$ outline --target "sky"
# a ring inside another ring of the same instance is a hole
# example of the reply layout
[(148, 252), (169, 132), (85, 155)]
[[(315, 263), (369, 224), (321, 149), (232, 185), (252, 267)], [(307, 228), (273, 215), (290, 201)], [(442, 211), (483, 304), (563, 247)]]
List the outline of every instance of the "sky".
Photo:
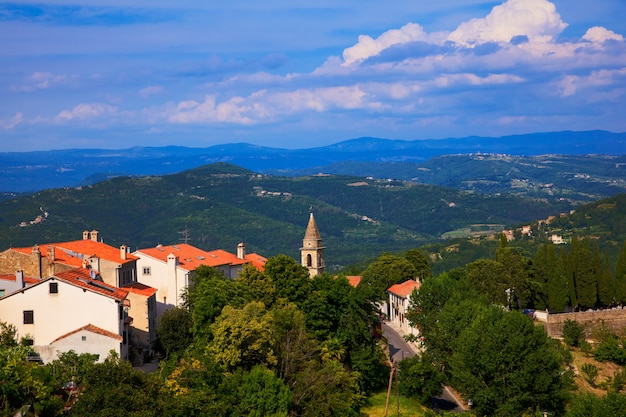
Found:
[(567, 130), (626, 130), (626, 0), (520, 0), (494, 1), (452, 0), (316, 0), (215, 1), (193, 0), (37, 0), (0, 3), (0, 153), (71, 148), (123, 149), (138, 146), (168, 146), (207, 147), (230, 142), (291, 149), (318, 147), (360, 137), (412, 140), (472, 136), (491, 136)]

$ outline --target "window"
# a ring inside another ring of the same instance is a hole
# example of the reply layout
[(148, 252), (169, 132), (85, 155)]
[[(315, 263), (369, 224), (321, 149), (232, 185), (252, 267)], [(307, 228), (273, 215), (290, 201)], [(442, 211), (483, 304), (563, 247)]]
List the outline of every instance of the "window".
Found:
[(58, 283), (56, 282), (53, 282), (49, 283), (49, 293), (52, 294), (57, 294), (58, 292)]
[(34, 344), (34, 340), (31, 338), (24, 338), (23, 341), (24, 345), (27, 346), (33, 346)]
[(83, 335), (81, 338), (81, 339), (83, 342), (87, 340), (86, 336)]
[(151, 275), (151, 268), (149, 267), (143, 267), (143, 275)]
[(0, 297), (3, 297), (5, 294), (5, 289), (0, 289)]
[(32, 310), (24, 310), (23, 313), (23, 323), (26, 324), (34, 324), (34, 311)]

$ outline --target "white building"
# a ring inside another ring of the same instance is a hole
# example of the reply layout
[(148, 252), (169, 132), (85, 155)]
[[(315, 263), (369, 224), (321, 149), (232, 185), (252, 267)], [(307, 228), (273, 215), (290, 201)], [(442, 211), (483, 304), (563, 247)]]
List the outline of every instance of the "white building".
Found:
[(405, 282), (391, 286), (387, 291), (388, 295), (389, 311), (389, 320), (393, 322), (404, 331), (404, 334), (410, 334), (415, 336), (419, 336), (419, 331), (417, 328), (410, 326), (409, 322), (405, 319), (405, 314), (409, 307), (413, 291), (419, 290), (421, 284), (415, 280), (407, 280)]
[(236, 256), (224, 250), (205, 251), (188, 244), (183, 243), (169, 246), (159, 245), (153, 248), (140, 249), (133, 253), (137, 259), (137, 281), (141, 283), (157, 289), (157, 315), (159, 316), (167, 309), (182, 305), (183, 301), (182, 296), (185, 290), (192, 280), (196, 269), (201, 266), (213, 267), (229, 278), (236, 278), (244, 265), (250, 263), (261, 269), (266, 259), (257, 254), (245, 254), (245, 245), (239, 244)]
[(128, 291), (108, 285), (101, 281), (92, 279), (93, 272), (80, 268), (59, 273), (17, 290), (0, 298), (0, 319), (15, 326), (18, 332), (18, 338), (29, 340), (44, 362), (52, 361), (62, 352), (73, 350), (78, 353), (86, 352), (100, 354), (99, 360), (103, 361), (110, 350), (114, 350), (122, 359), (128, 359), (128, 337), (129, 327), (126, 304)]

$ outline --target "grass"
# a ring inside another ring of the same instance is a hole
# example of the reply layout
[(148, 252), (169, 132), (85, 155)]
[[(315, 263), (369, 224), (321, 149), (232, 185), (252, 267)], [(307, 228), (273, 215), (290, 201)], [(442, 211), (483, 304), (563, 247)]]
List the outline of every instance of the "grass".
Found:
[[(385, 417), (385, 409), (387, 394), (386, 390), (372, 395), (367, 398), (367, 405), (361, 408), (360, 417)], [(401, 396), (399, 397), (400, 409), (400, 415), (404, 417), (424, 417), (425, 413), (425, 409), (417, 400)], [(398, 402), (393, 389), (389, 400), (388, 415), (390, 417), (398, 415)]]

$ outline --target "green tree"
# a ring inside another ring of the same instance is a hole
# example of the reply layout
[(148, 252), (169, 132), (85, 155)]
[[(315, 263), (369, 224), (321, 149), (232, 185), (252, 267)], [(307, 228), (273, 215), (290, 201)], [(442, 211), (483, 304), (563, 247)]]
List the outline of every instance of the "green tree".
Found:
[(276, 299), (276, 288), (273, 281), (265, 272), (258, 269), (250, 264), (246, 264), (236, 279), (236, 281), (244, 290), (246, 302), (255, 301), (263, 302), (266, 308), (272, 308)]
[(233, 417), (287, 417), (291, 406), (291, 393), (288, 387), (271, 371), (260, 366), (255, 366), (248, 372), (238, 373), (228, 378), (228, 385), (231, 387), (229, 391), (233, 392), (235, 395), (233, 399), (229, 415)]
[(105, 417), (121, 415), (132, 417), (140, 417), (163, 416), (167, 407), (169, 396), (156, 374), (148, 374), (142, 371), (133, 369), (131, 364), (112, 355), (102, 363), (95, 364), (87, 373), (84, 378), (83, 385), (84, 389), (81, 393), (80, 398), (74, 405), (72, 409), (72, 415), (87, 415), (97, 417)]
[(193, 341), (193, 333), (192, 335), (193, 322), (191, 313), (185, 308), (176, 307), (172, 309), (166, 310), (159, 319), (156, 331), (159, 345), (164, 351), (166, 358), (173, 354), (181, 354)]
[(504, 267), (500, 262), (486, 259), (480, 259), (471, 263), (466, 266), (466, 278), (472, 288), (479, 294), (486, 296), (492, 302), (504, 306), (510, 306), (512, 301), (509, 296), (510, 284), (506, 278), (506, 271)]
[(476, 317), (460, 335), (450, 363), (453, 385), (459, 389), (469, 398), (473, 399), (475, 412), (479, 415), (500, 416), (520, 415), (538, 409), (559, 413), (563, 412), (569, 390), (563, 375), (559, 355), (542, 327), (535, 326), (528, 317), (518, 312), (505, 312), (496, 307), (490, 307)]
[(211, 327), (213, 338), (212, 342), (208, 345), (208, 349), (218, 363), (228, 370), (239, 368), (250, 370), (255, 365), (262, 365), (271, 366), (276, 364), (277, 360), (274, 349), (275, 341), (275, 336), (272, 330), (272, 317), (261, 302), (250, 302), (240, 309), (227, 305)]
[(359, 285), (363, 291), (368, 290), (367, 296), (373, 301), (382, 301), (387, 298), (386, 291), (392, 285), (403, 282), (409, 279), (415, 279), (418, 273), (414, 265), (405, 258), (389, 254), (383, 254), (375, 261), (369, 265), (362, 275), (362, 280)]
[[(554, 312), (563, 312), (568, 304), (569, 298), (567, 288), (567, 283), (565, 271), (560, 257), (557, 254), (554, 244), (544, 244), (538, 248), (534, 258), (533, 263), (537, 281), (541, 282), (543, 286), (543, 290), (541, 296), (547, 309)], [(543, 306), (537, 305), (538, 309)]]
[(574, 280), (576, 288), (576, 296), (580, 307), (584, 309), (595, 307), (598, 300), (596, 275), (594, 274), (593, 259), (587, 238), (581, 243), (575, 238), (572, 243), (572, 251), (571, 255), (573, 263)]
[(399, 385), (401, 394), (407, 397), (415, 398), (424, 405), (429, 405), (433, 397), (441, 394), (445, 377), (433, 364), (428, 355), (424, 354), (402, 360), (399, 364)]
[(276, 289), (276, 298), (283, 298), (300, 306), (308, 296), (311, 286), (310, 279), (308, 270), (299, 264), (292, 258), (286, 255), (280, 255), (269, 258), (265, 265), (265, 272), (272, 280)]
[(404, 256), (414, 267), (416, 271), (416, 276), (420, 282), (431, 276), (431, 266), (428, 258), (423, 252), (418, 249), (411, 249), (405, 252)]
[(565, 416), (568, 417), (610, 417), (626, 415), (626, 395), (612, 392), (602, 397), (598, 397), (592, 393), (584, 393), (573, 398)]
[(562, 336), (565, 342), (568, 346), (577, 347), (585, 340), (585, 330), (584, 326), (573, 320), (566, 319), (563, 323)]

